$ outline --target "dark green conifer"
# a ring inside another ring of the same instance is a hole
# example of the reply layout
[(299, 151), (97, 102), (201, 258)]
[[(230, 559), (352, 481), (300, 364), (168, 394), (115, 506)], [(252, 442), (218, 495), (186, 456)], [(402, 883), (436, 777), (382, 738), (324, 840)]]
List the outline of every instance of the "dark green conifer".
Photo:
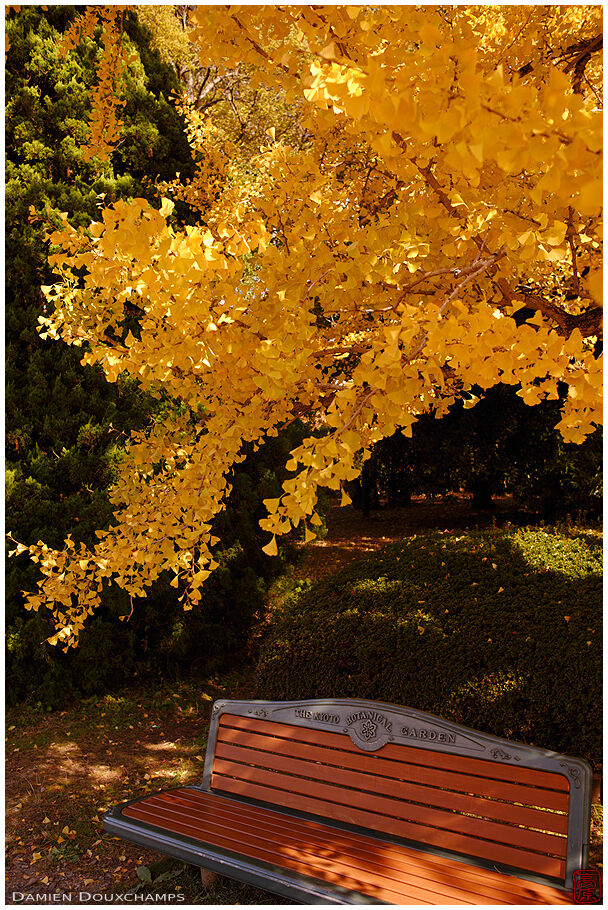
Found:
[[(87, 226), (95, 217), (99, 203), (134, 196), (154, 197), (153, 178), (171, 179), (177, 171), (188, 174), (192, 161), (181, 120), (168, 98), (178, 88), (175, 74), (150, 47), (150, 34), (139, 26), (134, 11), (126, 14), (124, 39), (133, 58), (123, 79), (123, 137), (110, 162), (85, 161), (80, 148), (87, 135), (90, 91), (100, 53), (98, 37), (83, 40), (75, 53), (61, 50), (61, 37), (78, 13), (76, 6), (23, 6), (8, 13), (5, 30), (10, 44), (6, 61), (6, 407), (7, 481), (6, 528), (20, 541), (44, 540), (58, 546), (68, 532), (77, 540), (94, 543), (94, 530), (110, 520), (111, 510), (105, 493), (115, 471), (124, 432), (147, 421), (151, 405), (130, 379), (109, 386), (100, 370), (79, 365), (79, 351), (62, 344), (40, 340), (35, 327), (46, 306), (39, 287), (51, 281), (42, 222), (29, 221), (30, 205), (41, 214), (48, 208), (51, 220), (66, 211), (72, 224)], [(8, 645), (7, 674), (9, 700), (15, 700), (36, 688), (53, 701), (85, 672), (93, 680), (112, 675), (122, 662), (134, 630), (107, 618), (126, 611), (118, 595), (109, 596), (99, 619), (92, 623), (81, 655), (65, 657), (43, 642), (53, 628), (43, 612), (30, 616), (24, 612), (21, 591), (34, 588), (37, 569), (23, 556), (9, 561), (6, 580)]]

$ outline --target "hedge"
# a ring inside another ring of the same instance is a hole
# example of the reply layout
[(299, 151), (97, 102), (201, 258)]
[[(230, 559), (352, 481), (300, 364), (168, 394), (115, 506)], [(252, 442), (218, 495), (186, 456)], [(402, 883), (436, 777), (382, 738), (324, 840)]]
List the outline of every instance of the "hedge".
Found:
[(497, 735), (589, 759), (594, 765), (601, 761), (601, 535), (596, 532), (516, 528), (459, 534), (432, 532), (395, 543), (288, 598), (275, 614), (258, 664), (257, 697), (272, 699), (293, 699), (309, 697), (359, 697), (406, 705)]

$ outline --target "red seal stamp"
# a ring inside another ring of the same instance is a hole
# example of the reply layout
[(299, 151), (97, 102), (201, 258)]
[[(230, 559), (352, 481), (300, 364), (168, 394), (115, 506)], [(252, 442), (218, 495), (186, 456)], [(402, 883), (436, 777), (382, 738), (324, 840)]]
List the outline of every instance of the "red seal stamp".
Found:
[(573, 874), (573, 894), (574, 902), (578, 904), (597, 904), (601, 903), (602, 890), (601, 883), (601, 875), (598, 870), (590, 869), (576, 870)]

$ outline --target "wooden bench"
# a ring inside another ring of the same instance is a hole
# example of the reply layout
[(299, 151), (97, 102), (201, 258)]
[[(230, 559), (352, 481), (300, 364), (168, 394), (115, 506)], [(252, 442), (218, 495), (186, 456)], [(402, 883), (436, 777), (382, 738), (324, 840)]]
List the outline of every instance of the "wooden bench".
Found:
[(382, 703), (339, 699), (289, 702), (217, 701), (213, 709), (202, 784), (165, 791), (121, 804), (103, 816), (104, 829), (117, 837), (305, 903), (474, 904), (572, 904), (572, 874), (587, 865), (592, 773), (587, 762), (489, 736), (421, 712)]

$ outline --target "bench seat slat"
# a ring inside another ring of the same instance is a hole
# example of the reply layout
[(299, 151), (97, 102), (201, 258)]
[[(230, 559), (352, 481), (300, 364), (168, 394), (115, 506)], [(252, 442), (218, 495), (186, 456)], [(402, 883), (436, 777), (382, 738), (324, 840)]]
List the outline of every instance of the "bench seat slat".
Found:
[[(204, 839), (219, 847), (265, 862), (278, 864), (314, 878), (319, 878), (353, 890), (359, 890), (392, 903), (399, 903), (402, 896), (402, 883), (394, 882), (386, 871), (379, 872), (345, 863), (343, 858), (329, 853), (325, 857), (321, 851), (313, 853), (307, 845), (290, 846), (283, 837), (276, 843), (260, 838), (248, 831), (235, 832), (234, 827), (228, 828), (213, 823), (207, 816), (204, 820)], [(190, 837), (201, 838), (201, 820), (187, 816), (164, 806), (158, 807), (145, 806), (137, 816), (141, 820)], [(445, 887), (437, 892), (430, 888), (419, 888), (412, 884), (411, 896), (421, 903), (436, 903), (438, 897), (447, 897), (449, 903), (470, 903), (465, 892), (460, 892), (462, 896)]]
[[(248, 812), (246, 818), (242, 815), (240, 804), (233, 810), (222, 805), (219, 812), (214, 802), (202, 808), (200, 800), (189, 798), (187, 793), (180, 793), (179, 800), (188, 816), (200, 824), (207, 825), (211, 821), (232, 831), (235, 825), (249, 838), (271, 833), (278, 844), (296, 843), (308, 852), (313, 851), (315, 855), (334, 854), (341, 856), (345, 863), (356, 868), (361, 864), (366, 868), (372, 867), (392, 877), (399, 873), (419, 877), (420, 869), (402, 849), (391, 844), (372, 841), (360, 835), (346, 835), (339, 829), (332, 829), (331, 843), (322, 825), (317, 832), (309, 823), (303, 844), (301, 820), (294, 820), (288, 816), (279, 816), (275, 819), (264, 810), (260, 813)], [(478, 878), (475, 867), (470, 868), (468, 893), (483, 897), (491, 896), (502, 902), (511, 892), (499, 883), (488, 883), (484, 869)], [(441, 880), (457, 890), (462, 888), (462, 881), (459, 875), (460, 863), (451, 868), (449, 861), (441, 861), (433, 865), (433, 855), (427, 854), (426, 870), (441, 871)], [(165, 809), (168, 801), (153, 801), (150, 797), (150, 804)]]
[(357, 809), (316, 798), (310, 791), (310, 787), (303, 793), (283, 791), (278, 794), (274, 787), (246, 782), (218, 775), (214, 780), (214, 786), (217, 790), (274, 804), (283, 806), (378, 831), (383, 831), (401, 837), (434, 845), (440, 848), (489, 860), (499, 864), (513, 866), (558, 879), (565, 876), (565, 863), (553, 857), (487, 841), (480, 840), (452, 832), (418, 824), (414, 824), (371, 811)]
[[(192, 797), (184, 791), (180, 791), (180, 801), (192, 813), (192, 817), (203, 820), (216, 816), (223, 822), (231, 826), (235, 824), (242, 830), (247, 829), (255, 833), (272, 831), (278, 842), (302, 842), (302, 824), (306, 826), (306, 845), (319, 852), (331, 849), (356, 866), (362, 862), (366, 868), (371, 865), (380, 870), (390, 870), (408, 875), (408, 881), (421, 875), (421, 856), (424, 857), (424, 876), (431, 878), (437, 877), (454, 889), (462, 889), (462, 862), (444, 857), (437, 857), (432, 854), (421, 854), (417, 851), (387, 842), (383, 843), (371, 838), (339, 829), (331, 829), (331, 841), (328, 842), (327, 827), (315, 822), (293, 818), (247, 804), (244, 818), (241, 803), (221, 804), (219, 813), (214, 801), (201, 810), (201, 802), (197, 795)], [(478, 902), (494, 897), (498, 903), (511, 901), (516, 894), (515, 885), (521, 880), (475, 866), (467, 866), (467, 891), (462, 893), (476, 896)], [(523, 881), (522, 897), (525, 896), (528, 883)], [(162, 795), (173, 800), (173, 791)]]
[(426, 853), (406, 846), (387, 844), (373, 838), (281, 813), (191, 788), (183, 788), (146, 797), (123, 808), (122, 815), (174, 833), (196, 838), (207, 843), (345, 887), (394, 904), (418, 903), (423, 904), (484, 904), (570, 903), (571, 897), (564, 891)]
[[(357, 756), (347, 755), (352, 763), (345, 766), (344, 759), (328, 755), (328, 751), (311, 747), (302, 747), (296, 758), (232, 744), (232, 740), (218, 743), (215, 754), (216, 758), (277, 770), (286, 770), (314, 780), (336, 782), (336, 767), (340, 767), (340, 780), (347, 786), (442, 808), (455, 810), (514, 825), (520, 825), (567, 836), (568, 820), (565, 814), (523, 806), (466, 793), (457, 792), (450, 788), (451, 779), (442, 790), (438, 786), (420, 785), (394, 777), (383, 777), (386, 766), (372, 761), (357, 763)], [(565, 844), (561, 844), (557, 855), (565, 855)], [(369, 773), (368, 768), (375, 763), (374, 774)]]
[[(290, 792), (310, 794), (325, 800), (352, 808), (352, 823), (359, 824), (355, 815), (359, 809), (398, 818), (408, 823), (448, 830), (476, 840), (480, 838), (549, 854), (560, 857), (565, 857), (566, 838), (533, 831), (425, 805), (408, 802), (404, 800), (356, 790), (345, 789), (344, 784), (348, 785), (347, 771), (342, 773), (339, 782), (333, 783), (296, 776), (291, 773), (261, 768), (223, 760), (215, 754), (213, 786), (217, 787), (217, 777), (232, 777), (250, 782), (256, 782)], [(275, 765), (307, 771), (296, 760), (276, 757)], [(411, 834), (412, 839), (423, 840), (427, 839)], [(470, 854), (471, 848), (463, 851)]]
[[(567, 813), (569, 801), (567, 789), (556, 789), (513, 782), (513, 768), (508, 765), (509, 778), (504, 780), (497, 776), (502, 770), (500, 763), (492, 763), (458, 756), (458, 769), (454, 770), (454, 757), (440, 753), (399, 746), (396, 753), (390, 753), (391, 744), (384, 746), (380, 755), (365, 755), (352, 744), (348, 736), (339, 734), (324, 734), (322, 747), (317, 736), (315, 751), (309, 753), (312, 759), (341, 767), (349, 767), (348, 758), (357, 761), (355, 767), (374, 773), (431, 786), (445, 787), (466, 793), (482, 793), (486, 796)], [(218, 743), (227, 742), (265, 750), (276, 754), (300, 756), (302, 747), (300, 741), (277, 736), (277, 728), (288, 725), (271, 724), (275, 731), (266, 733), (240, 732), (224, 723), (226, 714), (221, 719)], [(561, 776), (547, 773), (548, 783)], [(531, 769), (516, 768), (519, 779), (520, 773)], [(481, 775), (482, 770), (486, 776), (490, 770), (495, 775), (490, 777)], [(301, 728), (304, 734), (315, 732)], [(537, 774), (535, 780), (541, 779), (543, 775)], [(332, 744), (325, 742), (331, 736)], [(249, 718), (234, 718), (241, 721)]]
[[(319, 731), (286, 723), (280, 723), (224, 713), (220, 719), (220, 727), (231, 727), (261, 733), (295, 742), (309, 743), (319, 745)], [(454, 756), (448, 753), (413, 747), (403, 744), (388, 743), (382, 749), (382, 757), (395, 760), (450, 770), (454, 770)], [(466, 773), (508, 782), (513, 780), (514, 766), (467, 756), (458, 756), (459, 767)], [(516, 767), (518, 782), (543, 789), (551, 789), (567, 794), (570, 786), (564, 775), (523, 767)], [(360, 757), (362, 753), (352, 742), (348, 735), (324, 730), (322, 736), (325, 746), (352, 752)]]
[[(204, 804), (204, 812), (212, 814), (218, 810), (222, 818), (234, 817), (240, 826), (245, 822), (258, 826), (273, 828), (280, 839), (285, 831), (291, 836), (301, 837), (302, 826), (305, 826), (307, 840), (313, 841), (317, 836), (323, 844), (327, 839), (327, 825), (317, 821), (292, 816), (250, 803), (244, 804), (237, 800), (198, 790), (179, 790), (179, 799), (193, 809), (202, 806), (201, 797), (210, 797), (211, 801)], [(379, 839), (364, 834), (330, 826), (331, 834), (331, 843), (350, 855), (371, 855), (377, 863), (381, 854), (383, 862), (391, 862), (412, 872), (416, 872), (417, 866), (413, 864), (409, 854), (424, 856), (426, 870), (438, 872), (443, 876), (454, 875), (459, 882), (463, 864), (457, 859), (428, 853), (388, 841), (380, 839), (381, 853), (379, 854)], [(476, 865), (469, 865), (468, 870), (468, 881), (477, 882), (477, 890), (491, 882), (493, 888), (505, 889), (504, 881), (509, 883), (506, 890), (511, 894), (515, 883), (522, 880)], [(166, 791), (157, 796), (172, 800), (176, 791)], [(528, 888), (528, 882), (523, 882), (524, 887)]]

